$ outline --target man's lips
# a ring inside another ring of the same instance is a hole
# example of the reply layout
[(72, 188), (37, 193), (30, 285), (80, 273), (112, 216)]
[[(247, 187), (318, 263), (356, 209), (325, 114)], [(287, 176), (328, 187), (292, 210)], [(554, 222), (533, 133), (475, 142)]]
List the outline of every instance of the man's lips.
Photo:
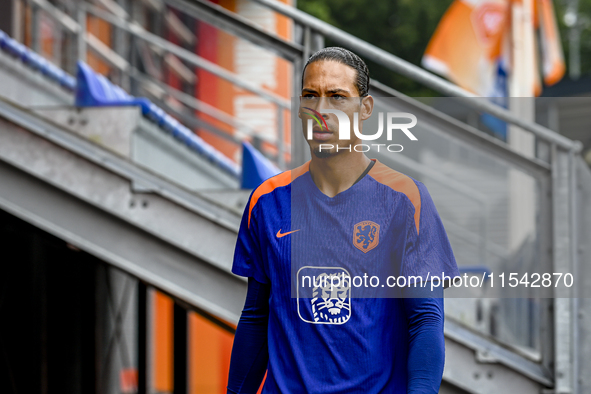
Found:
[(314, 125), (312, 129), (313, 132), (316, 133), (328, 133), (332, 134), (333, 133), (329, 128), (328, 130), (324, 127), (319, 127), (318, 125)]
[(330, 131), (318, 128), (313, 128), (313, 136), (314, 140), (324, 141), (328, 140), (332, 137), (333, 133)]

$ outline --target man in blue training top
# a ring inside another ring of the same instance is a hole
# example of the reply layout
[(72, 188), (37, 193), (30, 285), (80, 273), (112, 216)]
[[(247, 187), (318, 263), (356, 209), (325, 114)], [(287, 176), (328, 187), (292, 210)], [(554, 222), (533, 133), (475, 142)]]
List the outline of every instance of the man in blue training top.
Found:
[[(237, 241), (232, 272), (248, 278), (248, 292), (234, 340), (227, 393), (256, 393), (267, 370), (264, 393), (438, 393), (444, 367), (443, 306), (443, 287), (421, 288), (385, 280), (389, 278), (405, 279), (402, 283), (420, 282), (434, 276), (456, 277), (459, 273), (446, 233), (429, 194), (423, 184), (380, 163), (351, 148), (361, 141), (353, 130), (362, 131), (362, 122), (371, 116), (374, 99), (368, 95), (369, 76), (366, 64), (350, 51), (335, 47), (322, 49), (310, 57), (303, 71), (299, 113), (313, 158), (302, 166), (270, 178), (253, 191), (244, 213)], [(340, 139), (338, 112), (349, 117), (351, 139)], [(307, 129), (309, 124), (313, 125), (310, 135)]]

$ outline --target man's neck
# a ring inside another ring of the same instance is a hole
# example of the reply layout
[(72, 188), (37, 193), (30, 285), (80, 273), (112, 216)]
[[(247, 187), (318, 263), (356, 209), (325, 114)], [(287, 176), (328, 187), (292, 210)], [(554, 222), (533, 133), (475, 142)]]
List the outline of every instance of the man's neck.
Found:
[(314, 182), (321, 192), (329, 197), (333, 197), (339, 193), (344, 191), (351, 187), (365, 170), (370, 163), (370, 159), (361, 152), (343, 152), (327, 158), (318, 158), (313, 155), (310, 164), (310, 173)]

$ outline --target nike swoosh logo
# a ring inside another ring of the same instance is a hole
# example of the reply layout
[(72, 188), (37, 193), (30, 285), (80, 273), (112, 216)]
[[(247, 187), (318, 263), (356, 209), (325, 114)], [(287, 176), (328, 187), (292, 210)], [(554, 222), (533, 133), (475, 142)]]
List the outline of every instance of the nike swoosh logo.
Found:
[(280, 238), (295, 232), (300, 231), (300, 229), (291, 231), (285, 233), (281, 233), (281, 228), (277, 233), (276, 235), (278, 239), (279, 238)]

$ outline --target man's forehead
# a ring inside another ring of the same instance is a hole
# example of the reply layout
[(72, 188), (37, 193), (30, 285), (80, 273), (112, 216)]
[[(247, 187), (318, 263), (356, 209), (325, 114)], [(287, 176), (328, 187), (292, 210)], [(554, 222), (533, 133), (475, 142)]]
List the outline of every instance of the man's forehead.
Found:
[(345, 89), (350, 90), (355, 87), (356, 70), (353, 68), (345, 64), (333, 61), (317, 61), (308, 65), (304, 73), (303, 84), (303, 88), (314, 87), (313, 85), (317, 85), (322, 88), (328, 90)]

